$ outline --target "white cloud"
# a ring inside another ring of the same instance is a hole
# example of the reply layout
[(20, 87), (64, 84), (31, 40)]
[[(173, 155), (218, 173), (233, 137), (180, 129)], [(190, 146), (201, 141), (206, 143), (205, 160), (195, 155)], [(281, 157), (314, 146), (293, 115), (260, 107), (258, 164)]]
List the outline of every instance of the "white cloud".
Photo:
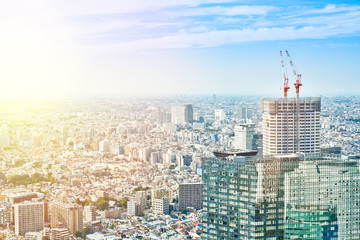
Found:
[(175, 13), (175, 15), (182, 16), (232, 16), (247, 15), (245, 16), (254, 15), (265, 15), (270, 11), (278, 10), (278, 8), (273, 6), (253, 6), (241, 5), (243, 6), (222, 7), (224, 6), (205, 7), (201, 8), (189, 9), (181, 12)]
[(325, 8), (318, 10), (313, 10), (312, 13), (337, 13), (342, 12), (355, 11), (360, 10), (360, 6), (357, 5), (353, 6), (343, 4), (337, 5), (333, 4), (329, 4), (325, 6)]
[(312, 39), (325, 38), (342, 34), (360, 33), (360, 25), (352, 28), (344, 28), (338, 25), (331, 25), (327, 26), (308, 26), (297, 28), (292, 26), (279, 28), (270, 28), (248, 29), (218, 30), (203, 32), (182, 32), (179, 34), (150, 39), (144, 39), (119, 43), (96, 47), (97, 51), (106, 51), (110, 52), (117, 51), (128, 51), (150, 49), (184, 48), (199, 47), (212, 47), (229, 44), (235, 44), (247, 42), (262, 41), (287, 40), (302, 39)]

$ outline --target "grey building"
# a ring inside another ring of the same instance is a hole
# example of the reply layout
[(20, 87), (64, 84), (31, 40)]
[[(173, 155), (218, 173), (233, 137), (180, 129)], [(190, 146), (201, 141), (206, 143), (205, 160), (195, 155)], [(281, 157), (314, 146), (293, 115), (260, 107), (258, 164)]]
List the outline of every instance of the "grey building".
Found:
[(192, 207), (196, 209), (201, 209), (202, 207), (202, 183), (181, 183), (183, 184), (179, 184), (179, 209), (185, 209), (188, 207)]

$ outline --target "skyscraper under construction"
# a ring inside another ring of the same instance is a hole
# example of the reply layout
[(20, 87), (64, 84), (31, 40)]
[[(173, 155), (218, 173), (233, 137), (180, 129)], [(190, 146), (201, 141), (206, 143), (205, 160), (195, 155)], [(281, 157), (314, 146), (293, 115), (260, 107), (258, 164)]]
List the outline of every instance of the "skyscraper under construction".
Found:
[(272, 99), (266, 98), (262, 100), (263, 118), (263, 155), (283, 154), (301, 152), (304, 153), (320, 153), (320, 120), (321, 100), (319, 96), (314, 98), (302, 98), (298, 99), (294, 98), (282, 98)]

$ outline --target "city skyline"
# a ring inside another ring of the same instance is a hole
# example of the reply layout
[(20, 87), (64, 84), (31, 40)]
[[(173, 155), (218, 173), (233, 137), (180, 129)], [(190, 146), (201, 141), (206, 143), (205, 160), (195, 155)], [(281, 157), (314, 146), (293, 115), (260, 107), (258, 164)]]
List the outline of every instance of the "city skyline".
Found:
[[(357, 95), (359, 87), (357, 66), (359, 62), (360, 5), (353, 1), (342, 2), (338, 1), (292, 1), (290, 6), (277, 1), (257, 1), (207, 0), (195, 1), (181, 0), (168, 2), (139, 0), (130, 2), (104, 1), (51, 2), (4, 1), (0, 3), (1, 25), (0, 49), (2, 53), (0, 60), (0, 77), (2, 84), (0, 92), (2, 98), (60, 97), (189, 94), (232, 94), (281, 96), (282, 81), (279, 54), (279, 50), (289, 50), (298, 71), (302, 73), (304, 86), (301, 90), (301, 95)], [(290, 85), (289, 97), (295, 96), (291, 69), (287, 69)]]
[(0, 239), (52, 240), (187, 239), (252, 240), (279, 239), (329, 240), (336, 239), (360, 239), (360, 84), (358, 71), (360, 51), (360, 1), (308, 1), (192, 0), (79, 0), (73, 1), (49, 0), (2, 0), (0, 7)]

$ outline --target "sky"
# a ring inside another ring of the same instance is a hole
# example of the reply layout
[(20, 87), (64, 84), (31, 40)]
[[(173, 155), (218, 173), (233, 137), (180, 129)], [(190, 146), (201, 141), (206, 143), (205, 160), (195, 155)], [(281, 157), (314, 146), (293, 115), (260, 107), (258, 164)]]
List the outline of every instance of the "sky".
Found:
[[(104, 96), (195, 94), (217, 94), (282, 96), (282, 77), (279, 52), (288, 50), (294, 63), (296, 71), (302, 74), (301, 96), (342, 95), (354, 95), (360, 93), (359, 67), (360, 63), (360, 1), (295, 1), (175, 0), (79, 0), (75, 1), (53, 0), (0, 0), (0, 98), (53, 97)], [(290, 87), (289, 96), (295, 96), (293, 70), (284, 57)]]

